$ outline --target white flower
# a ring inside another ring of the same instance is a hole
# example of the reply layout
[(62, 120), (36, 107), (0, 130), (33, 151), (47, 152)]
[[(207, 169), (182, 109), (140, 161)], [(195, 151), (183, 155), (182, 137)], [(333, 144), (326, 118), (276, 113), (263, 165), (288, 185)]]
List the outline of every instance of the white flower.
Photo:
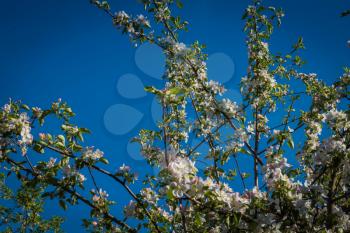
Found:
[(117, 19), (122, 20), (129, 19), (129, 15), (124, 11), (119, 11), (116, 15)]
[(136, 214), (136, 202), (135, 202), (132, 200), (131, 200), (128, 205), (124, 207), (124, 211), (125, 217), (134, 217)]
[(107, 199), (109, 195), (108, 194), (108, 193), (100, 188), (98, 191), (97, 191), (93, 189), (91, 191), (93, 195), (92, 199), (94, 203), (95, 202), (99, 202)]
[(206, 83), (207, 88), (209, 88), (214, 94), (218, 94), (221, 95), (225, 92), (225, 88), (218, 83), (218, 82), (211, 80), (210, 81)]
[(337, 152), (340, 153), (345, 153), (346, 151), (346, 147), (345, 140), (343, 139), (330, 138), (326, 140), (324, 140), (315, 153), (314, 158), (315, 163), (318, 165), (326, 164), (326, 163), (331, 161), (331, 158), (332, 154)]
[(250, 137), (250, 135), (248, 135), (244, 128), (237, 128), (234, 133), (232, 140), (228, 146), (227, 147), (228, 150), (237, 150), (242, 147), (244, 146), (245, 142), (249, 141)]
[[(177, 150), (170, 146), (167, 150), (165, 154), (164, 150), (157, 154), (157, 160), (159, 165), (161, 169), (167, 168), (167, 162), (169, 163), (174, 160), (178, 155), (178, 150)], [(167, 156), (167, 160), (166, 158)]]
[(179, 156), (169, 163), (168, 169), (172, 175), (173, 176), (181, 181), (183, 181), (188, 182), (191, 177), (197, 172), (197, 168), (195, 166), (193, 161), (186, 157), (184, 158), (180, 156)]
[(233, 102), (230, 100), (225, 98), (221, 101), (220, 105), (223, 111), (230, 117), (236, 116), (239, 110), (239, 108), (237, 104), (235, 103), (237, 102)]
[(28, 125), (23, 125), (20, 133), (21, 137), (21, 138), (19, 142), (19, 144), (23, 145), (27, 145), (31, 144), (33, 140), (33, 136), (31, 134), (31, 127)]
[(155, 204), (156, 204), (159, 198), (158, 199), (158, 195), (151, 189), (149, 188), (145, 188), (143, 189), (142, 189), (140, 193), (146, 202), (147, 201), (148, 203)]
[(183, 191), (178, 189), (174, 189), (172, 192), (172, 193), (175, 197), (180, 198), (183, 196)]
[(319, 137), (317, 137), (321, 134), (322, 130), (322, 125), (319, 123), (315, 121), (312, 121), (308, 123), (308, 126), (305, 132), (308, 138), (308, 139), (306, 142), (306, 144), (309, 150), (311, 151), (316, 149), (319, 144)]
[(6, 113), (10, 113), (11, 111), (11, 105), (7, 104), (6, 103), (3, 107), (3, 109)]
[(52, 156), (46, 165), (47, 168), (51, 168), (54, 167), (55, 163), (57, 159), (56, 158), (52, 158)]
[(338, 111), (337, 109), (331, 109), (331, 110), (324, 114), (323, 113), (324, 119), (330, 126), (335, 128), (338, 129), (343, 129), (345, 130), (349, 128), (350, 127), (349, 123), (345, 122), (347, 121), (347, 117), (346, 113), (342, 111)]
[(188, 49), (184, 43), (174, 43), (173, 46), (174, 51), (176, 54), (176, 55), (181, 57), (182, 56), (186, 55), (186, 54), (188, 50)]
[(264, 81), (268, 82), (271, 86), (272, 87), (274, 87), (276, 85), (276, 81), (272, 75), (267, 71), (269, 70), (262, 69), (264, 70), (260, 70), (260, 71), (259, 75), (260, 74), (263, 79), (264, 77)]
[(77, 172), (76, 175), (77, 179), (79, 183), (84, 183), (82, 182), (86, 181), (86, 177), (82, 174)]
[(252, 197), (260, 199), (265, 198), (266, 193), (261, 191), (262, 190), (257, 189), (259, 188), (255, 186), (252, 191), (252, 193), (251, 191)]
[(274, 129), (272, 133), (272, 134), (276, 136), (280, 134), (282, 132), (280, 130)]
[(291, 165), (287, 163), (287, 159), (277, 154), (278, 155), (273, 155), (269, 157), (267, 162), (263, 169), (265, 173), (264, 178), (268, 187), (272, 190), (275, 188), (278, 183), (278, 182), (282, 181), (288, 186), (286, 187), (291, 186), (291, 182), (288, 176), (284, 174), (283, 175), (283, 170), (286, 168), (290, 167)]
[[(207, 80), (207, 74), (206, 70), (202, 68), (203, 69), (199, 69), (197, 73), (198, 73), (198, 78), (200, 81), (204, 81)], [(197, 82), (194, 84), (197, 85), (197, 89), (198, 88), (202, 86)]]
[(269, 50), (269, 46), (267, 42), (261, 42), (261, 45), (268, 51)]
[(144, 15), (140, 14), (142, 15), (138, 15), (137, 20), (137, 22), (143, 25), (150, 26), (150, 23), (149, 22)]
[(250, 122), (248, 122), (247, 128), (247, 132), (250, 134), (255, 134), (255, 127), (254, 123)]
[(125, 165), (124, 163), (120, 168), (119, 166), (119, 171), (123, 173), (128, 173), (130, 171), (130, 167)]
[(27, 147), (26, 146), (31, 144), (33, 140), (33, 137), (31, 133), (31, 127), (27, 113), (21, 113), (18, 120), (17, 125), (18, 123), (20, 128), (21, 126), (21, 130), (20, 132), (21, 138), (18, 142), (21, 147), (22, 151), (22, 154), (25, 155), (27, 151)]
[(83, 153), (82, 156), (84, 158), (94, 160), (98, 160), (103, 157), (104, 153), (98, 149), (94, 151), (93, 148), (94, 147), (87, 147)]

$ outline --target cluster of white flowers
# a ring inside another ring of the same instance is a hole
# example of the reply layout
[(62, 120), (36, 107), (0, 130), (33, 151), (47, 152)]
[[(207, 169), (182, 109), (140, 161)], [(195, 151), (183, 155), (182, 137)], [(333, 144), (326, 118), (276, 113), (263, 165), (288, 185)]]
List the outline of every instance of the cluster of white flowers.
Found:
[(322, 127), (321, 123), (314, 121), (310, 121), (308, 124), (307, 130), (305, 132), (308, 138), (306, 142), (306, 147), (307, 145), (308, 150), (312, 151), (316, 149), (319, 144), (319, 135), (320, 135), (322, 131)]
[[(201, 81), (206, 81), (207, 79), (207, 75), (206, 64), (207, 63), (203, 62), (202, 63), (201, 70), (200, 68), (197, 72), (198, 76), (198, 81), (203, 82)], [(199, 82), (195, 82), (194, 87), (194, 88), (199, 89), (201, 87)], [(195, 81), (197, 81), (196, 79)]]
[(130, 18), (128, 14), (124, 11), (120, 11), (116, 13), (116, 21), (118, 22), (122, 22), (129, 19)]
[(173, 45), (173, 49), (174, 51), (177, 55), (178, 56), (184, 56), (188, 50), (188, 49), (184, 43), (174, 43)]
[(185, 131), (181, 131), (180, 133), (179, 131), (177, 135), (176, 133), (173, 137), (173, 141), (177, 141), (182, 140), (186, 143), (188, 142), (188, 138), (189, 138), (188, 132)]
[[(136, 178), (129, 166), (123, 164), (113, 174), (101, 169), (96, 170), (114, 178), (130, 193), (133, 199), (124, 209), (125, 218), (133, 217), (141, 221), (136, 230), (162, 231), (191, 232), (197, 231), (204, 232), (346, 232), (350, 231), (349, 204), (347, 200), (350, 196), (349, 119), (347, 110), (341, 111), (343, 97), (348, 98), (349, 70), (341, 80), (330, 87), (318, 81), (315, 74), (297, 74), (294, 66), (301, 62), (294, 55), (276, 56), (270, 53), (268, 41), (273, 25), (273, 20), (283, 15), (274, 8), (263, 7), (260, 0), (254, 1), (255, 6), (249, 6), (246, 12), (247, 24), (248, 63), (247, 75), (241, 80), (242, 106), (226, 98), (217, 97), (227, 90), (216, 81), (208, 80), (205, 60), (207, 56), (201, 52), (203, 48), (199, 43), (186, 44), (179, 42), (177, 33), (185, 22), (170, 15), (168, 5), (174, 2), (170, 0), (154, 1), (145, 0), (144, 3), (150, 14), (154, 14), (156, 22), (164, 25), (163, 38), (148, 31), (150, 23), (144, 15), (132, 16), (121, 10), (112, 17), (115, 25), (130, 36), (133, 42), (150, 42), (161, 46), (166, 57), (165, 87), (161, 89), (152, 89), (164, 108), (162, 120), (158, 125), (160, 130), (142, 130), (135, 140), (141, 144), (143, 153), (151, 166), (158, 166), (161, 170), (154, 176), (147, 176), (139, 193), (135, 194), (130, 186)], [(30, 120), (26, 113), (20, 113), (21, 107), (13, 108), (6, 104), (1, 111), (0, 134), (0, 146), (4, 145), (2, 136), (10, 132), (10, 139), (20, 137), (19, 144), (24, 148), (34, 142), (31, 133), (32, 121), (40, 120), (46, 111), (32, 107), (33, 116)], [(62, 168), (56, 176), (64, 178), (58, 182), (75, 191), (86, 179), (80, 169), (99, 161), (104, 162), (102, 151), (87, 146), (75, 163), (65, 161), (66, 157), (56, 164), (56, 158), (51, 158), (43, 165), (51, 171)], [(91, 189), (93, 208), (93, 230), (104, 229), (112, 220), (109, 215), (110, 206), (113, 202), (108, 200), (107, 191)], [(67, 137), (39, 134), (42, 144), (56, 146), (61, 142), (71, 149), (71, 135), (77, 136), (83, 129), (65, 122), (61, 127)], [(306, 86), (305, 94), (312, 98), (310, 111), (294, 111), (298, 94), (290, 90), (288, 82), (293, 77), (299, 78)], [(290, 148), (287, 152), (301, 154), (299, 167), (293, 169), (285, 157), (285, 141)], [(299, 138), (298, 145), (305, 143), (302, 149), (294, 146), (292, 125), (297, 129), (305, 131), (306, 140)], [(62, 118), (62, 104), (60, 100), (53, 104), (50, 112)], [(238, 192), (231, 186), (238, 177), (246, 190)], [(329, 127), (331, 135), (320, 143), (322, 127)], [(254, 187), (250, 183), (248, 161), (254, 169)], [(195, 164), (203, 158), (203, 164), (210, 164), (200, 173)], [(255, 155), (249, 161), (243, 158), (243, 165), (236, 157), (245, 154)], [(108, 2), (95, 2), (110, 14)], [(278, 106), (285, 107), (286, 113), (272, 114)], [(268, 127), (269, 119), (280, 119), (273, 128)], [(187, 140), (192, 138), (200, 142), (194, 146), (189, 144)], [(231, 158), (236, 158), (233, 164), (226, 162)], [(127, 219), (114, 222), (123, 225)], [(304, 185), (297, 181), (306, 178)], [(191, 120), (187, 112), (196, 117)], [(261, 186), (255, 181), (263, 179)], [(129, 223), (122, 230), (127, 231)], [(28, 113), (30, 108), (23, 107)], [(39, 170), (43, 166), (34, 166)], [(279, 78), (285, 79), (278, 83)]]
[(170, 12), (169, 8), (165, 5), (166, 6), (163, 6), (157, 9), (156, 14), (155, 12), (155, 16), (156, 20), (161, 21), (165, 21), (169, 19), (170, 17), (169, 11)]
[(109, 195), (108, 194), (108, 193), (100, 188), (100, 189), (96, 191), (95, 189), (92, 189), (91, 192), (93, 194), (92, 199), (93, 202), (99, 206), (104, 204), (104, 203), (107, 199)]
[(170, 214), (170, 213), (163, 209), (159, 207), (156, 208), (158, 209), (153, 210), (158, 214), (162, 216), (162, 217), (168, 221), (172, 221), (173, 218), (172, 217)]
[(82, 174), (78, 172), (75, 168), (72, 168), (68, 163), (68, 165), (64, 167), (62, 171), (63, 173), (63, 177), (64, 179), (67, 178), (69, 179), (73, 177), (80, 183), (84, 183), (82, 182), (86, 181), (86, 177)]
[(224, 204), (224, 208), (230, 210), (238, 211), (242, 213), (246, 210), (250, 201), (250, 196), (246, 194), (241, 194), (232, 190), (227, 184), (222, 182), (219, 183), (208, 177), (204, 180), (201, 178), (197, 178), (197, 182), (195, 184), (192, 188), (193, 190), (197, 189), (194, 195), (199, 199), (204, 198), (205, 200), (204, 192), (211, 191), (215, 197), (217, 201)]
[(92, 147), (87, 147), (82, 154), (82, 158), (95, 161), (98, 160), (103, 157), (104, 153), (98, 149), (94, 150), (94, 148)]
[(11, 112), (11, 105), (10, 104), (6, 104), (1, 108), (3, 109), (6, 114), (7, 112), (7, 114)]
[(275, 87), (276, 83), (276, 81), (272, 75), (267, 71), (269, 70), (263, 69), (259, 71), (258, 75), (259, 75), (261, 79), (262, 77), (262, 82), (264, 82), (266, 86), (267, 83), (270, 87)]
[(219, 83), (217, 81), (209, 80), (210, 81), (206, 82), (206, 86), (210, 91), (216, 95), (217, 94), (221, 95), (226, 91), (224, 87)]
[[(167, 186), (162, 189), (161, 193), (166, 193), (168, 189), (172, 189), (173, 195), (179, 198), (183, 196), (183, 193), (191, 189), (192, 184), (195, 182), (196, 174), (198, 170), (197, 169), (194, 162), (187, 157), (183, 157), (177, 150), (171, 147), (167, 151), (167, 153), (162, 152), (158, 154), (157, 159), (161, 169), (168, 171), (172, 178), (172, 182)], [(164, 157), (167, 156), (167, 159)]]
[(253, 135), (254, 133), (255, 135), (255, 126), (254, 122), (249, 121), (247, 124), (247, 127), (246, 128), (248, 133)]
[(347, 150), (344, 137), (340, 139), (334, 138), (331, 138), (323, 140), (319, 147), (317, 149), (314, 156), (314, 161), (316, 165), (325, 165), (331, 162), (332, 154), (335, 153), (346, 153)]
[(154, 191), (150, 188), (145, 188), (140, 191), (140, 193), (141, 195), (145, 201), (151, 204), (156, 204), (159, 198), (155, 191)]
[(132, 217), (136, 216), (137, 211), (136, 210), (136, 202), (132, 200), (131, 199), (128, 205), (124, 207), (124, 213), (125, 217)]
[(129, 15), (124, 11), (118, 11), (113, 18), (113, 22), (116, 26), (120, 28), (125, 32), (127, 32), (130, 37), (134, 40), (135, 44), (136, 47), (137, 45), (137, 40), (144, 36), (146, 36), (145, 31), (146, 28), (150, 28), (151, 27), (150, 22), (145, 16), (141, 14), (136, 17), (133, 17)]
[(331, 110), (323, 114), (324, 115), (324, 119), (333, 129), (337, 129), (346, 130), (350, 129), (350, 123), (347, 119), (347, 116), (345, 112), (336, 110), (337, 109), (331, 109)]
[(278, 189), (278, 188), (282, 181), (284, 186), (285, 184), (288, 188), (290, 185), (290, 179), (283, 171), (291, 165), (287, 163), (287, 159), (277, 154), (273, 154), (273, 151), (272, 154), (268, 156), (267, 162), (265, 166), (264, 167), (264, 178), (266, 182), (267, 186), (270, 190)]
[(195, 127), (200, 129), (200, 131), (197, 136), (203, 135), (204, 136), (205, 136), (211, 133), (214, 128), (218, 125), (218, 122), (214, 121), (209, 117), (201, 117), (200, 121), (196, 121), (195, 123)]
[(34, 107), (32, 108), (33, 114), (36, 118), (39, 118), (41, 116), (42, 112), (43, 112), (41, 108), (37, 107)]
[(142, 15), (138, 15), (136, 20), (139, 24), (144, 25), (150, 26), (150, 23), (148, 19), (147, 21), (147, 19), (144, 15), (140, 14)]
[(30, 145), (31, 144), (33, 140), (33, 136), (31, 133), (31, 127), (28, 115), (25, 113), (21, 113), (18, 122), (20, 125), (21, 129), (20, 136), (21, 134), (21, 139), (18, 141), (21, 146), (23, 156), (24, 155), (25, 155), (27, 151), (27, 149), (26, 145)]
[(177, 156), (176, 158), (169, 162), (168, 169), (172, 176), (176, 178), (179, 182), (183, 184), (187, 184), (190, 183), (194, 175), (196, 174), (197, 170), (193, 161), (186, 157)]
[(232, 139), (228, 144), (227, 146), (227, 150), (231, 150), (235, 152), (239, 151), (240, 148), (244, 146), (245, 142), (249, 141), (250, 137), (250, 135), (246, 132), (244, 128), (237, 128), (234, 132)]
[[(268, 44), (261, 41), (259, 49), (256, 48), (256, 45), (252, 46), (251, 44), (248, 44), (248, 56), (252, 58), (259, 59), (265, 59), (268, 55)], [(260, 49), (263, 48), (265, 49)]]
[(237, 116), (238, 113), (240, 109), (236, 102), (232, 102), (231, 100), (225, 98), (221, 101), (220, 105), (223, 112), (224, 111), (229, 117), (233, 117)]

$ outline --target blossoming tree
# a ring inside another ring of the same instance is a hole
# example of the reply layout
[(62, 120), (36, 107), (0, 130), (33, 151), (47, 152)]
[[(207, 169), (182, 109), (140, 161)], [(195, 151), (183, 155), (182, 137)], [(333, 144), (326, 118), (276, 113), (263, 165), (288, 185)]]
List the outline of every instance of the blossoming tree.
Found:
[[(31, 107), (17, 101), (11, 101), (2, 107), (0, 114), (0, 161), (2, 165), (0, 188), (2, 198), (15, 200), (18, 208), (0, 207), (1, 222), (7, 224), (6, 232), (20, 231), (27, 232), (60, 231), (61, 217), (44, 218), (40, 215), (46, 198), (57, 199), (62, 208), (66, 209), (68, 205), (84, 204), (91, 208), (90, 218), (82, 220), (84, 225), (90, 232), (211, 232), (350, 232), (350, 146), (349, 97), (350, 69), (345, 68), (343, 76), (331, 85), (325, 85), (314, 73), (308, 74), (299, 72), (303, 62), (297, 52), (304, 47), (301, 37), (288, 54), (271, 54), (268, 42), (275, 27), (280, 25), (283, 14), (282, 10), (263, 5), (262, 0), (256, 0), (244, 11), (245, 31), (247, 35), (248, 63), (247, 74), (240, 81), (241, 93), (244, 99), (242, 105), (220, 96), (226, 91), (222, 85), (207, 78), (206, 56), (202, 51), (203, 47), (198, 41), (188, 46), (180, 42), (178, 31), (186, 30), (187, 22), (172, 14), (172, 7), (182, 7), (181, 2), (172, 0), (141, 0), (148, 17), (142, 15), (132, 16), (123, 11), (114, 13), (107, 1), (92, 0), (92, 3), (110, 16), (115, 27), (129, 36), (132, 43), (139, 44), (146, 42), (158, 45), (166, 56), (165, 85), (161, 90), (151, 86), (144, 89), (156, 96), (164, 111), (157, 130), (143, 129), (133, 141), (141, 145), (141, 151), (150, 166), (159, 167), (158, 176), (146, 176), (143, 189), (133, 191), (133, 183), (137, 177), (129, 166), (123, 165), (116, 172), (102, 168), (100, 164), (109, 164), (103, 152), (83, 143), (83, 137), (89, 130), (70, 123), (74, 113), (66, 103), (59, 100), (46, 109)], [(114, 203), (95, 177), (96, 172), (109, 177), (130, 195), (131, 202), (121, 209), (125, 218), (119, 219), (110, 210)], [(32, 129), (40, 130), (41, 125), (55, 118), (61, 122), (61, 133), (43, 132), (35, 136)], [(21, 185), (13, 192), (5, 183), (8, 176), (15, 176)], [(248, 174), (242, 170), (242, 161), (252, 167), (253, 186), (247, 184)], [(204, 157), (207, 165), (204, 171), (199, 171), (195, 164), (199, 157)], [(95, 188), (88, 193), (83, 192), (85, 180), (90, 178)], [(244, 191), (238, 192), (232, 185), (233, 178), (240, 181)], [(287, 156), (297, 158), (298, 166), (291, 166), (287, 161)], [(187, 141), (189, 137), (198, 139), (199, 143), (192, 147)], [(210, 149), (203, 154), (197, 149), (204, 144)], [(299, 108), (301, 100), (310, 104), (307, 109)], [(303, 88), (299, 90), (293, 88), (296, 82), (303, 83)], [(302, 132), (295, 144), (293, 137), (296, 132)], [(55, 153), (55, 157), (45, 158), (46, 152)]]

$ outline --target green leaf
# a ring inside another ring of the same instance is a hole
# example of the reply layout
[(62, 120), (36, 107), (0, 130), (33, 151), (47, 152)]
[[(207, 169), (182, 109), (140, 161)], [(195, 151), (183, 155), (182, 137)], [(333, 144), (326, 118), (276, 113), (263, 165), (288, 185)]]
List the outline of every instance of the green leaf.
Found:
[(65, 137), (62, 135), (58, 135), (57, 138), (58, 140), (64, 144), (65, 144)]
[(65, 149), (65, 145), (61, 142), (57, 142), (56, 144), (55, 142), (55, 146), (60, 149)]
[(22, 104), (21, 107), (22, 108), (26, 110), (30, 110), (29, 106), (25, 104)]
[(110, 7), (108, 2), (106, 1), (102, 1), (101, 5), (101, 9), (102, 8), (106, 10), (110, 10)]
[(294, 142), (292, 138), (290, 136), (287, 141), (287, 145), (292, 149), (294, 149)]
[(183, 88), (178, 87), (174, 87), (172, 88), (167, 90), (166, 93), (168, 94), (172, 94), (176, 95), (181, 94), (183, 94), (187, 91)]
[(77, 136), (79, 139), (79, 140), (83, 142), (84, 140), (83, 136), (81, 132), (80, 131), (77, 135)]
[(91, 132), (89, 129), (85, 128), (80, 128), (80, 130), (79, 128), (80, 132), (90, 134)]
[(72, 149), (74, 152), (78, 152), (82, 150), (84, 148), (82, 146), (75, 144), (72, 145)]
[(145, 91), (151, 93), (159, 95), (163, 94), (162, 93), (161, 91), (152, 86), (146, 86), (144, 89)]
[(40, 144), (36, 144), (33, 146), (33, 150), (39, 153), (43, 154), (44, 153), (44, 149)]
[(105, 164), (109, 164), (109, 161), (105, 158), (103, 157), (99, 159), (99, 161)]
[(251, 153), (244, 148), (240, 148), (240, 151), (238, 151), (244, 154), (250, 155)]
[(183, 9), (183, 4), (180, 0), (176, 0), (176, 3), (177, 7), (181, 9), (182, 7)]

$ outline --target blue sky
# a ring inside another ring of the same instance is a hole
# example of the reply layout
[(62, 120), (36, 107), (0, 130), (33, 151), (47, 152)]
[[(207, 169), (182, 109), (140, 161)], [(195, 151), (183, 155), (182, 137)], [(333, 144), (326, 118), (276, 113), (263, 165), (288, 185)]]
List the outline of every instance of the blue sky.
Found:
[[(136, 153), (134, 147), (127, 147), (129, 139), (137, 134), (140, 128), (152, 128), (158, 111), (152, 109), (153, 96), (142, 92), (139, 84), (148, 85), (159, 85), (163, 83), (158, 79), (161, 72), (162, 62), (161, 56), (156, 48), (143, 47), (136, 49), (130, 45), (128, 37), (120, 34), (112, 25), (110, 18), (89, 4), (89, 0), (15, 1), (0, 0), (0, 77), (1, 81), (0, 101), (2, 106), (9, 98), (22, 100), (30, 105), (48, 106), (50, 102), (60, 98), (68, 102), (77, 114), (74, 121), (81, 126), (90, 128), (93, 134), (87, 138), (86, 142), (104, 151), (111, 162), (111, 168), (115, 169), (124, 163), (129, 164), (140, 173), (152, 171)], [(285, 0), (273, 4), (285, 9), (286, 15), (281, 28), (276, 31), (270, 43), (271, 51), (289, 52), (291, 45), (302, 35), (307, 49), (302, 54), (307, 61), (303, 71), (318, 73), (320, 78), (330, 83), (340, 75), (343, 67), (350, 64), (350, 49), (347, 45), (350, 35), (350, 18), (340, 18), (340, 13), (350, 7), (349, 0), (321, 0), (317, 1)], [(249, 1), (205, 0), (184, 1), (184, 9), (179, 12), (190, 23), (188, 32), (183, 35), (184, 43), (190, 43), (197, 40), (207, 45), (206, 52), (213, 57), (209, 62), (209, 76), (215, 77), (221, 75), (219, 81), (226, 81), (226, 87), (233, 89), (233, 95), (238, 101), (237, 88), (240, 78), (246, 73), (247, 57), (243, 29), (242, 13)], [(68, 219), (64, 226), (67, 232), (81, 232), (80, 225), (77, 221), (81, 215), (83, 208), (75, 208), (64, 214)], [(110, 2), (114, 10), (125, 10), (135, 15), (142, 12), (142, 6), (135, 0), (124, 1), (116, 0)], [(111, 194), (119, 203), (125, 204), (129, 198), (117, 185), (105, 180), (101, 182), (108, 187)], [(135, 127), (126, 127), (125, 132), (117, 131), (121, 124), (113, 123), (113, 119), (131, 124)], [(51, 204), (49, 213), (64, 213)], [(133, 77), (124, 82), (125, 74)], [(225, 69), (221, 64), (228, 64)]]

